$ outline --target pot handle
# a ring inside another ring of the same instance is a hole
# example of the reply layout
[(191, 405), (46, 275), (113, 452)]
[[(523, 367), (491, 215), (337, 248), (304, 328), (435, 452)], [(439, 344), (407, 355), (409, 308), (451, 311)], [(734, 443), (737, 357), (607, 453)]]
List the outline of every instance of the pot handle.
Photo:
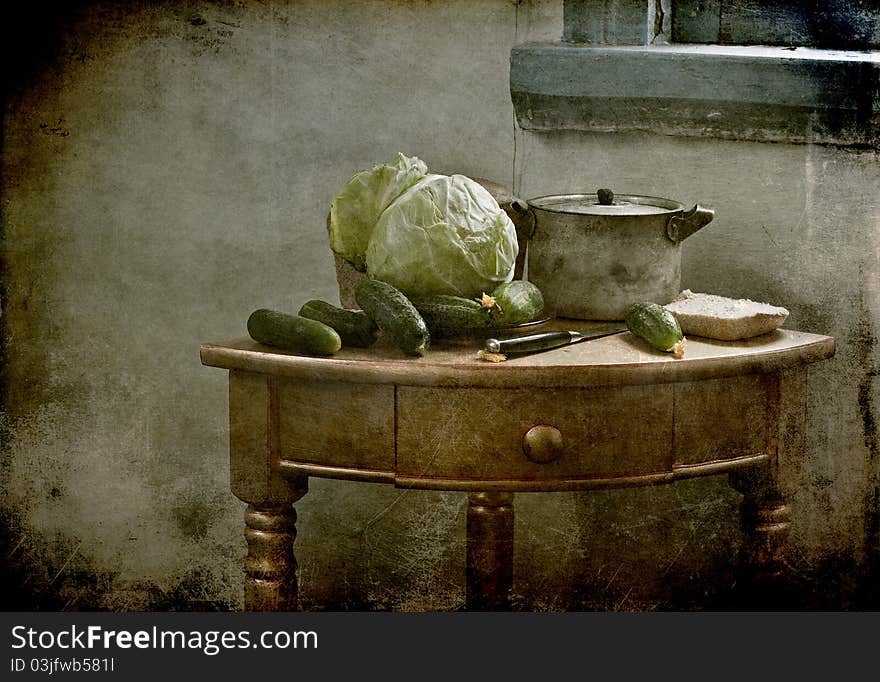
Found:
[(712, 221), (714, 217), (714, 210), (705, 208), (697, 204), (693, 208), (681, 214), (677, 214), (672, 216), (667, 223), (666, 232), (668, 238), (675, 243), (682, 241)]
[(516, 279), (522, 278), (525, 267), (527, 245), (534, 233), (536, 225), (535, 213), (526, 201), (514, 197), (510, 202), (507, 212), (515, 227), (519, 249), (515, 264), (514, 275)]

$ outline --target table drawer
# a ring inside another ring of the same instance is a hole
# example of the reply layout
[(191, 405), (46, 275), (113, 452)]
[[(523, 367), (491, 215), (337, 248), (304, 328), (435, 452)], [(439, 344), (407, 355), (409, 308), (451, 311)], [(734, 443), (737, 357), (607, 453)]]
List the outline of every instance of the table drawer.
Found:
[(399, 477), (502, 481), (537, 481), (555, 479), (603, 479), (672, 471), (673, 384), (584, 389), (474, 389), (398, 387), (397, 473)]
[(765, 374), (734, 377), (676, 384), (675, 409), (675, 433), (673, 459), (676, 466), (685, 467), (711, 462), (772, 453), (769, 434), (771, 428), (775, 427), (774, 394), (778, 381), (776, 374)]
[(392, 472), (394, 467), (394, 387), (389, 385), (355, 384), (338, 382), (277, 379), (278, 444), (281, 459), (328, 466)]

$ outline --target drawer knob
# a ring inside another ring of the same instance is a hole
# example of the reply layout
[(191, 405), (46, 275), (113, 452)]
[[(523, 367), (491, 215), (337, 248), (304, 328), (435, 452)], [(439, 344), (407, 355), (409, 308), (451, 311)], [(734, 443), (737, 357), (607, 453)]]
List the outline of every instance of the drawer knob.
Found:
[(538, 463), (546, 463), (558, 459), (563, 450), (563, 438), (561, 433), (556, 427), (545, 425), (536, 425), (528, 430), (523, 438), (523, 450), (526, 456), (530, 461)]

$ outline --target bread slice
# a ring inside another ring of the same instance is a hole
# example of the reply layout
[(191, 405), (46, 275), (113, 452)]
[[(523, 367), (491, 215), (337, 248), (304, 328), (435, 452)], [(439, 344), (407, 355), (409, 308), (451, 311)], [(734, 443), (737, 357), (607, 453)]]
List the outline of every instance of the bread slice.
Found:
[(695, 293), (685, 289), (671, 302), (665, 306), (676, 318), (684, 334), (723, 340), (736, 340), (749, 338), (770, 332), (776, 329), (785, 321), (789, 314), (788, 309), (745, 299), (733, 299), (711, 294)]

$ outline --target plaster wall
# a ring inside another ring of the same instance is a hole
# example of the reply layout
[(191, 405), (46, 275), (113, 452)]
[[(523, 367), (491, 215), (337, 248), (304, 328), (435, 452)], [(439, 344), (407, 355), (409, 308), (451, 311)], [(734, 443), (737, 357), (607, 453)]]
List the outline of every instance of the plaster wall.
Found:
[[(820, 147), (684, 140), (648, 135), (530, 134), (515, 130), (507, 82), (510, 47), (526, 40), (556, 40), (562, 33), (562, 2), (467, 2), (86, 3), (60, 23), (56, 54), (38, 65), (5, 102), (2, 164), (4, 388), (2, 513), (10, 607), (118, 610), (240, 608), (243, 505), (228, 493), (226, 374), (198, 364), (198, 343), (245, 334), (244, 321), (255, 307), (293, 309), (308, 298), (336, 299), (336, 282), (323, 224), (331, 198), (352, 174), (401, 152), (421, 156), (434, 171), (487, 177), (513, 186), (523, 196), (604, 185), (708, 204), (719, 217), (685, 249), (684, 284), (692, 288), (770, 300), (793, 310), (790, 325), (837, 336), (837, 358), (812, 371), (808, 474), (796, 506), (794, 560), (807, 588), (837, 565), (828, 600), (848, 604), (864, 566), (869, 500), (878, 481), (874, 426), (879, 218), (877, 156)], [(656, 489), (517, 497), (516, 605), (528, 609), (691, 608), (726, 591), (739, 535), (735, 512), (740, 497), (721, 480), (712, 479)], [(376, 485), (315, 480), (298, 506), (301, 592), (305, 608), (456, 609), (463, 602), (465, 498), (460, 494), (409, 492)]]
[[(828, 146), (775, 144), (668, 137), (648, 134), (517, 133), (517, 189), (523, 197), (611, 188), (617, 192), (676, 198), (689, 206), (697, 202), (716, 210), (714, 221), (683, 243), (682, 288), (785, 305), (792, 313), (784, 326), (835, 336), (836, 357), (809, 369), (807, 454), (802, 485), (793, 502), (792, 562), (799, 577), (835, 603), (846, 603), (876, 549), (878, 468), (876, 424), (878, 350), (876, 344), (880, 314), (880, 251), (880, 169), (876, 152), (845, 150)], [(676, 519), (699, 545), (721, 528), (719, 513), (727, 509), (723, 477), (696, 482), (681, 493), (680, 508), (700, 510), (689, 518)], [(597, 525), (609, 514), (605, 504), (582, 496), (580, 510)], [(632, 500), (651, 500), (679, 493), (641, 490), (628, 493)], [(641, 537), (655, 552), (664, 542), (657, 535), (653, 541)], [(691, 545), (684, 545), (679, 561), (689, 564)]]

